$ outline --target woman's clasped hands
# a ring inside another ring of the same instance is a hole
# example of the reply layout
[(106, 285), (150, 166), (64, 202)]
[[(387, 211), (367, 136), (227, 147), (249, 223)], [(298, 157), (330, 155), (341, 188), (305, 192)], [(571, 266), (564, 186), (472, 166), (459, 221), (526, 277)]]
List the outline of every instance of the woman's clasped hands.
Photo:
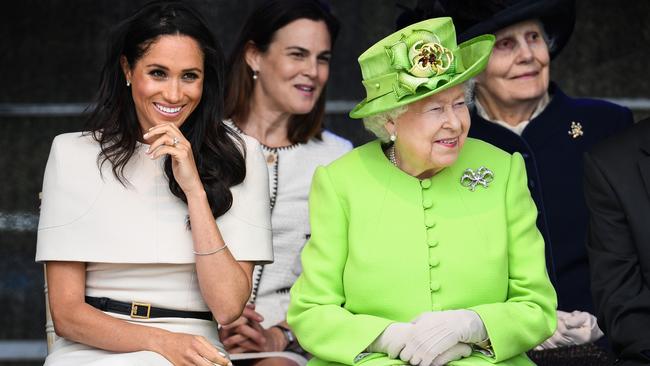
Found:
[(447, 310), (449, 311), (425, 312), (409, 323), (393, 323), (387, 327), (381, 335), (368, 347), (368, 351), (385, 353), (391, 358), (398, 358), (413, 365), (424, 366), (435, 366), (444, 365), (451, 361), (470, 356), (472, 349), (470, 344), (480, 343), (487, 339), (487, 332), (483, 323), (476, 312), (468, 310)]
[(261, 352), (282, 351), (287, 347), (287, 340), (281, 331), (275, 327), (265, 328), (260, 324), (264, 318), (260, 314), (256, 312), (254, 304), (247, 304), (242, 315), (242, 316), (232, 323), (226, 325), (221, 328), (219, 333), (224, 345), (229, 353)]

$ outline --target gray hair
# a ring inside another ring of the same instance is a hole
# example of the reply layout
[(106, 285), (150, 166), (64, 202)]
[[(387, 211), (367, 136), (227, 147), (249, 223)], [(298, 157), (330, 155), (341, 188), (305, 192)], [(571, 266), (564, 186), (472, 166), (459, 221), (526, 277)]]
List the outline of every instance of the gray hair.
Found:
[(373, 133), (375, 136), (383, 142), (388, 142), (390, 138), (389, 134), (384, 125), (390, 121), (395, 121), (404, 113), (408, 110), (408, 105), (403, 105), (405, 106), (400, 106), (393, 109), (368, 116), (363, 118), (363, 123), (366, 129)]
[[(397, 107), (393, 109), (368, 116), (363, 118), (363, 123), (365, 128), (376, 136), (380, 140), (383, 142), (387, 142), (390, 140), (390, 136), (384, 125), (390, 121), (395, 121), (408, 110), (408, 104), (406, 105)], [(469, 108), (471, 103), (473, 103), (473, 95), (474, 81), (472, 78), (471, 80), (462, 84), (464, 88), (465, 96), (465, 101)]]
[(536, 20), (539, 25), (542, 32), (542, 37), (544, 40), (547, 46), (549, 54), (553, 53), (557, 45), (556, 43), (556, 39), (555, 38), (551, 38), (546, 30), (542, 21), (538, 19), (536, 19)]

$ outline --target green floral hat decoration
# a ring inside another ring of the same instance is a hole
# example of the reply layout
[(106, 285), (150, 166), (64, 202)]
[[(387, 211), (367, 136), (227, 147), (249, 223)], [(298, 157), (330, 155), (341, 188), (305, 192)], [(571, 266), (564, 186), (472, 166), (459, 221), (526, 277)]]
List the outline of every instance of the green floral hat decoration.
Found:
[(493, 35), (486, 34), (471, 39), (457, 46), (455, 29), (451, 18), (446, 17), (425, 20), (411, 25), (390, 35), (373, 45), (358, 58), (362, 74), (363, 82), (366, 92), (366, 98), (357, 105), (349, 114), (351, 118), (361, 118), (409, 104), (459, 84), (480, 73), (486, 67), (495, 39)]

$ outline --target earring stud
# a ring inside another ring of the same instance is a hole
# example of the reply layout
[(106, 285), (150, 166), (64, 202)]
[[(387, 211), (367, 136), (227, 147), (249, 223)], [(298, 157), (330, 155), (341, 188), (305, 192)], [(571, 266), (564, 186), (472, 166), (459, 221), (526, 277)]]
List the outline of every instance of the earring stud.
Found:
[(258, 78), (258, 73), (259, 73), (256, 69), (255, 71), (254, 69), (253, 74), (252, 76), (253, 80), (257, 80)]
[(390, 136), (390, 140), (391, 142), (395, 142), (397, 138), (396, 134), (394, 133), (393, 132)]
[(126, 86), (129, 87), (130, 87), (131, 84), (129, 80), (126, 81)]

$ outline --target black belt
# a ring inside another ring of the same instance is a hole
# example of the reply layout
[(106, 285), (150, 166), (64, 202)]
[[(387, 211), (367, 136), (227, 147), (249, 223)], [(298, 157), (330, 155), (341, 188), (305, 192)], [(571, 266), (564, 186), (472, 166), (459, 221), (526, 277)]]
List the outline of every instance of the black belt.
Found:
[(180, 318), (193, 318), (207, 320), (213, 320), (212, 312), (190, 311), (175, 310), (153, 307), (149, 303), (134, 302), (130, 303), (113, 300), (105, 297), (95, 297), (85, 296), (85, 302), (94, 307), (100, 310), (119, 314), (128, 315), (132, 318), (146, 319), (151, 318), (173, 317)]

